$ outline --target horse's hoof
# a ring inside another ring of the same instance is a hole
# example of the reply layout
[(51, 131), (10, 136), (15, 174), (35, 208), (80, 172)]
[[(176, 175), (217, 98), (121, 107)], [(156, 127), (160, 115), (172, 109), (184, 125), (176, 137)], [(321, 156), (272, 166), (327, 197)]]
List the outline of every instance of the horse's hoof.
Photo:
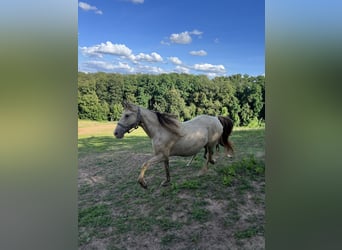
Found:
[(147, 189), (147, 185), (144, 179), (139, 179), (138, 182), (141, 186), (142, 187), (145, 189)]

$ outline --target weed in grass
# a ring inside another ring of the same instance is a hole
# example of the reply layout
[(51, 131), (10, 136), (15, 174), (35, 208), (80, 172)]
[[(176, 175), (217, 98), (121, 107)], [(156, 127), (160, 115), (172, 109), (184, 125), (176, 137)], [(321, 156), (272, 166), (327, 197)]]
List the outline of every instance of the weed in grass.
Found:
[(166, 235), (161, 238), (161, 242), (163, 245), (167, 245), (169, 244), (176, 239), (176, 236), (173, 234), (168, 234)]
[(239, 231), (234, 234), (234, 237), (237, 239), (241, 239), (250, 238), (263, 233), (263, 231), (262, 227), (253, 226), (244, 230)]
[(201, 238), (201, 233), (193, 233), (195, 234), (191, 235), (191, 241), (196, 244), (197, 244)]
[(198, 189), (200, 185), (199, 180), (188, 180), (184, 182), (183, 182), (181, 186), (182, 188), (189, 189)]
[(209, 211), (203, 208), (197, 207), (193, 208), (193, 209), (191, 213), (191, 215), (193, 219), (198, 221), (200, 222), (204, 222), (208, 220), (209, 216)]
[(263, 204), (265, 203), (263, 202), (265, 202), (263, 198), (255, 196), (256, 197), (252, 197), (252, 199), (256, 205)]
[(223, 168), (217, 170), (220, 175), (222, 175), (222, 181), (223, 185), (228, 186), (236, 185), (239, 192), (242, 193), (246, 190), (253, 188), (250, 181), (258, 178), (263, 177), (265, 167), (263, 162), (256, 160), (254, 156), (250, 156), (243, 159)]
[(94, 234), (94, 230), (82, 231), (84, 230), (79, 230), (79, 245), (81, 245), (89, 243), (92, 239), (92, 237), (93, 237), (95, 233)]
[(239, 213), (239, 207), (238, 209), (239, 204), (234, 200), (231, 201), (226, 214), (223, 219), (223, 225), (226, 227), (230, 227), (234, 225), (239, 221), (241, 217)]
[(98, 227), (106, 227), (111, 225), (112, 223), (112, 219), (110, 213), (109, 207), (107, 205), (102, 204), (98, 205), (97, 205), (83, 209), (80, 210), (78, 218), (79, 220), (79, 226)]
[(232, 210), (234, 211), (230, 211), (228, 215), (225, 216), (223, 220), (223, 224), (225, 227), (229, 227), (234, 225), (238, 222), (241, 217), (238, 212), (237, 210)]
[(80, 186), (79, 190), (79, 194), (82, 195), (86, 194), (87, 193), (92, 191), (92, 189), (91, 185), (87, 184), (84, 184)]
[(230, 186), (232, 184), (233, 178), (232, 176), (228, 175), (224, 175), (223, 178), (223, 184), (227, 186)]
[(108, 246), (108, 250), (121, 250), (121, 248), (111, 245), (112, 246)]
[(140, 217), (142, 218), (137, 218), (131, 223), (133, 223), (134, 231), (138, 232), (136, 233), (141, 233), (150, 231), (152, 229), (152, 225), (155, 224), (155, 219), (152, 217)]
[(157, 224), (159, 225), (162, 230), (167, 231), (165, 230), (176, 229), (180, 229), (182, 226), (182, 224), (177, 222), (175, 222), (165, 218), (157, 220)]
[(210, 203), (208, 201), (204, 200), (201, 198), (203, 196), (197, 196), (198, 198), (199, 199), (195, 201), (193, 205), (196, 206), (202, 206), (202, 207), (207, 205)]
[(237, 191), (241, 194), (245, 193), (244, 192), (244, 191), (249, 190), (252, 188), (251, 182), (246, 178), (240, 178), (240, 182), (237, 188)]
[(131, 231), (131, 224), (128, 217), (126, 216), (122, 217), (120, 217), (114, 220), (114, 226), (116, 229), (116, 233), (122, 234)]
[(178, 194), (180, 188), (178, 184), (176, 182), (172, 182), (171, 186), (172, 194)]

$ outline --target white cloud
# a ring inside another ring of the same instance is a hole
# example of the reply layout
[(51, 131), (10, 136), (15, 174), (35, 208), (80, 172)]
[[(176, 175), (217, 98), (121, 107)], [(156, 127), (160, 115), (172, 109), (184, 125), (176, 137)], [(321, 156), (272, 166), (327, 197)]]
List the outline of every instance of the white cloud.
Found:
[(117, 65), (108, 62), (102, 61), (88, 61), (83, 64), (87, 67), (107, 71), (120, 71), (133, 72), (134, 70), (133, 68), (126, 63), (119, 62)]
[(160, 42), (162, 45), (170, 45), (170, 43), (163, 40)]
[(214, 65), (207, 63), (203, 63), (205, 64), (195, 64), (192, 68), (198, 71), (201, 71), (211, 73), (225, 73), (226, 71), (224, 66), (222, 65)]
[(207, 54), (207, 52), (203, 50), (198, 50), (200, 51), (192, 51), (188, 52), (192, 55), (197, 56), (206, 56)]
[(184, 73), (189, 74), (190, 73), (190, 69), (189, 68), (177, 65), (175, 68), (175, 72), (182, 73)]
[(171, 34), (170, 38), (171, 42), (181, 44), (188, 44), (192, 42), (192, 39), (188, 31), (183, 32), (178, 34), (175, 34), (177, 33)]
[(94, 11), (96, 15), (97, 14), (101, 14), (100, 15), (104, 13), (95, 6), (92, 6), (87, 3), (83, 2), (79, 2), (79, 6), (82, 10), (87, 11)]
[(182, 64), (182, 61), (177, 57), (170, 57), (168, 58), (173, 64), (180, 65)]
[(162, 62), (163, 59), (158, 53), (154, 52), (150, 53), (152, 54), (140, 53), (136, 55), (132, 54), (132, 50), (125, 45), (123, 44), (113, 44), (112, 42), (108, 41), (105, 43), (103, 43), (96, 45), (88, 47), (80, 47), (81, 50), (84, 55), (89, 56), (93, 56), (101, 58), (103, 58), (103, 55), (106, 54), (115, 56), (119, 56), (123, 58), (127, 59), (135, 63), (139, 61), (156, 62)]
[(196, 30), (191, 31), (190, 34), (199, 36), (203, 34), (203, 32), (199, 31), (195, 29)]
[(142, 61), (155, 62), (159, 62), (163, 61), (163, 59), (158, 53), (154, 52), (153, 52), (149, 55), (150, 54), (140, 53), (137, 55), (132, 57), (133, 61)]
[(79, 2), (79, 7), (84, 10), (87, 11), (92, 10), (96, 10), (98, 9), (94, 6), (92, 6), (88, 4), (83, 2)]
[(205, 74), (209, 77), (207, 78), (214, 78), (218, 76), (220, 76), (220, 74), (216, 73), (207, 73)]
[(146, 65), (138, 65), (138, 67), (136, 69), (137, 72), (142, 72), (147, 73), (158, 74), (165, 73), (166, 71), (159, 67), (150, 66)]
[(81, 51), (86, 55), (96, 56), (101, 57), (105, 54), (109, 54), (119, 56), (123, 56), (129, 58), (132, 54), (132, 50), (127, 47), (126, 45), (122, 44), (114, 44), (109, 41), (105, 42), (107, 43), (103, 43), (89, 47), (81, 47)]
[[(201, 37), (201, 36), (203, 33), (204, 32), (194, 29), (196, 30), (194, 30), (190, 32), (189, 31), (185, 31), (180, 33), (174, 33), (170, 35), (169, 39), (172, 43), (185, 44), (190, 44), (192, 41), (192, 36), (190, 35), (195, 35)], [(161, 44), (167, 44), (168, 46), (168, 43), (164, 41), (161, 41)]]
[(137, 4), (143, 4), (144, 2), (144, 0), (127, 0), (127, 1)]

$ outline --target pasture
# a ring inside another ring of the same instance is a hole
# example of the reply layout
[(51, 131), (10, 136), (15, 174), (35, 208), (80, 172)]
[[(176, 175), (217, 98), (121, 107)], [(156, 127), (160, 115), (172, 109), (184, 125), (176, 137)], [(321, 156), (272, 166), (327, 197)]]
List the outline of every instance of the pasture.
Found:
[(264, 249), (265, 201), (265, 158), (264, 143), (265, 129), (234, 128), (230, 138), (234, 145), (235, 155), (231, 159), (223, 157), (223, 148), (213, 156), (218, 160), (215, 165), (210, 164), (206, 175), (197, 176), (204, 163), (203, 153), (204, 149), (200, 152), (190, 166), (186, 167), (189, 158), (171, 157), (170, 162), (171, 186), (160, 187), (160, 183), (165, 179), (165, 171), (162, 164), (157, 164), (146, 171), (145, 178), (148, 184), (148, 190), (141, 188), (137, 181), (142, 163), (150, 157), (152, 149), (150, 140), (140, 127), (120, 140), (113, 138), (114, 122), (96, 122), (80, 120), (78, 126), (79, 172), (78, 179), (79, 201), (79, 249)]

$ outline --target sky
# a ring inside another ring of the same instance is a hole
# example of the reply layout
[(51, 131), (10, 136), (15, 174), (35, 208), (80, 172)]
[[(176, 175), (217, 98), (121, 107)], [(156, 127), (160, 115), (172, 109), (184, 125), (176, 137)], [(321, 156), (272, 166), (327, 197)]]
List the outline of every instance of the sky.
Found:
[(204, 74), (211, 78), (218, 76), (227, 76), (235, 74), (247, 74), (252, 76), (265, 75), (265, 11), (264, 0), (141, 0), (85, 0), (78, 2), (78, 70), (84, 72), (104, 72), (130, 74), (142, 73), (153, 74), (169, 73), (173, 72), (193, 74)]

